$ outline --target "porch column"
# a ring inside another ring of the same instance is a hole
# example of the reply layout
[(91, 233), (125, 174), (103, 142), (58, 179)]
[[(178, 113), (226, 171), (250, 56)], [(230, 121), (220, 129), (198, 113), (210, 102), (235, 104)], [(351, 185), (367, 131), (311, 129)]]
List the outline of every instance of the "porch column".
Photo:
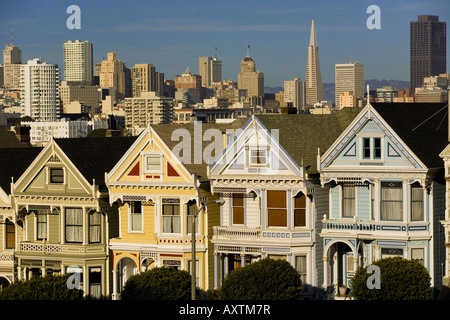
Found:
[(18, 276), (18, 280), (21, 281), (22, 279), (22, 271), (20, 266), (18, 266), (17, 269)]
[(113, 289), (112, 300), (118, 300), (118, 291), (117, 293), (118, 285), (118, 273), (116, 268), (112, 273), (113, 279)]
[(323, 287), (327, 287), (329, 283), (328, 274), (329, 276), (329, 258), (327, 257), (323, 257), (322, 260), (323, 260), (324, 278)]
[(241, 253), (241, 267), (244, 267), (245, 265), (245, 254)]
[(215, 252), (214, 255), (214, 287), (215, 291), (218, 287), (219, 285), (219, 254)]

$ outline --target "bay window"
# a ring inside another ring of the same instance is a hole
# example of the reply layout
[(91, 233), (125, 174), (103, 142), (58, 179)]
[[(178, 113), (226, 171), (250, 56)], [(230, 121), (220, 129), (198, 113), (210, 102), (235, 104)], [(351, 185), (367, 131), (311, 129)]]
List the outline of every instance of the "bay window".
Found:
[(162, 199), (162, 223), (163, 233), (181, 233), (180, 226), (180, 204), (179, 199)]
[(267, 201), (268, 223), (268, 227), (287, 227), (287, 210), (286, 191), (282, 191), (268, 190), (267, 193)]
[(381, 200), (380, 204), (381, 212), (381, 220), (403, 220), (403, 195), (402, 182), (381, 182)]

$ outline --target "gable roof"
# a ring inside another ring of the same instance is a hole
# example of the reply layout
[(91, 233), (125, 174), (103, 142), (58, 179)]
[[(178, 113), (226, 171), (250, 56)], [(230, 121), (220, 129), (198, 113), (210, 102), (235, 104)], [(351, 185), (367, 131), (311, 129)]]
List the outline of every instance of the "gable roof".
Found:
[[(196, 142), (194, 138), (194, 123), (190, 123), (186, 124), (161, 124), (151, 125), (152, 128), (167, 146), (172, 151), (176, 145), (180, 143), (180, 141), (172, 141), (172, 133), (177, 129), (183, 129), (187, 130), (191, 138), (191, 151), (194, 152), (194, 143)], [(248, 118), (238, 118), (230, 123), (201, 123), (202, 133), (202, 137), (206, 130), (211, 129), (217, 129), (225, 133), (227, 129), (239, 130), (248, 120)], [(192, 174), (197, 174), (200, 181), (207, 181), (207, 167), (208, 165), (202, 157), (202, 164), (189, 163), (183, 163), (183, 166)], [(212, 143), (211, 141), (205, 141), (202, 138), (202, 154), (205, 147)], [(191, 161), (193, 163), (193, 156)]]
[(105, 173), (110, 171), (134, 142), (138, 136), (131, 137), (109, 137), (87, 138), (68, 138), (54, 139), (55, 142), (62, 150), (86, 179), (90, 184), (94, 178), (95, 183), (101, 187), (100, 190), (104, 190), (105, 180)]
[(278, 128), (279, 141), (282, 146), (297, 164), (301, 166), (302, 160), (305, 168), (309, 166), (308, 174), (317, 173), (317, 153), (318, 147), (323, 154), (330, 146), (361, 111), (361, 108), (345, 108), (335, 113), (326, 115), (304, 114), (290, 114), (258, 115), (257, 117), (264, 126), (270, 131)]
[(42, 150), (42, 147), (31, 147), (27, 148), (0, 148), (0, 186), (8, 195), (11, 191), (10, 189), (11, 183), (11, 178), (14, 178), (14, 181), (17, 181), (24, 172)]
[(420, 159), (428, 168), (436, 168), (443, 167), (443, 162), (439, 155), (442, 150), (448, 145), (448, 114), (447, 103), (377, 103), (373, 102), (372, 106), (406, 144)]

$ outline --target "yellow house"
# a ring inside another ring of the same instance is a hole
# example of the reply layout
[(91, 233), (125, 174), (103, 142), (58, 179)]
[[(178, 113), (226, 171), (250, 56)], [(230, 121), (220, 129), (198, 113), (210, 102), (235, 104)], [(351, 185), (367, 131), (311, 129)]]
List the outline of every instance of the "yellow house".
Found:
[(118, 138), (55, 139), (50, 141), (34, 159), (19, 178), (11, 184), (11, 202), (15, 223), (24, 230), (17, 239), (14, 252), (17, 280), (27, 280), (34, 276), (44, 276), (48, 274), (63, 274), (77, 272), (81, 290), (87, 295), (97, 297), (109, 295), (109, 266), (108, 237), (118, 234), (117, 207), (109, 206), (107, 189), (104, 183), (105, 172), (109, 171), (134, 141), (135, 137)]
[[(117, 299), (125, 283), (130, 276), (150, 268), (168, 266), (191, 272), (192, 256), (192, 228), (191, 219), (200, 207), (200, 203), (210, 202), (218, 197), (211, 195), (209, 182), (206, 172), (207, 164), (212, 162), (223, 149), (223, 134), (228, 127), (241, 127), (241, 120), (226, 125), (193, 123), (187, 124), (163, 124), (147, 127), (112, 170), (107, 174), (106, 178), (111, 204), (118, 203), (120, 227), (119, 236), (110, 240), (110, 247), (112, 254), (113, 299)], [(214, 264), (210, 241), (212, 234), (212, 226), (219, 224), (219, 209), (217, 204), (211, 204), (199, 212), (196, 224), (196, 285), (205, 291), (213, 287)]]

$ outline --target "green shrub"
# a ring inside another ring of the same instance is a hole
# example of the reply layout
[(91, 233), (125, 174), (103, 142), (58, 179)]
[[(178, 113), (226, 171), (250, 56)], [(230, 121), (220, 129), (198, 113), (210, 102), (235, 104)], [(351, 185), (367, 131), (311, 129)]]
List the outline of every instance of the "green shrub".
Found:
[(44, 277), (36, 276), (26, 281), (17, 281), (3, 289), (0, 293), (0, 300), (79, 300), (83, 299), (83, 291), (78, 289), (69, 289), (67, 285), (67, 281), (70, 275), (63, 275), (59, 276), (47, 275)]
[(302, 291), (302, 286), (299, 273), (285, 260), (275, 260), (267, 258), (230, 272), (224, 280), (221, 288), (219, 294), (220, 299), (227, 300), (294, 300), (301, 299)]
[(351, 295), (358, 300), (427, 300), (431, 298), (432, 289), (430, 283), (431, 278), (426, 268), (421, 263), (416, 260), (411, 260), (403, 259), (399, 257), (393, 258), (386, 258), (375, 261), (373, 264), (379, 267), (381, 272), (380, 281), (381, 289), (369, 289), (367, 285), (367, 280), (372, 274), (367, 272), (367, 267), (362, 267), (358, 268), (353, 277), (351, 283)]
[(130, 277), (127, 281), (121, 294), (121, 300), (189, 300), (191, 297), (191, 275), (186, 271), (168, 267), (162, 267), (160, 268), (154, 268), (150, 270)]

